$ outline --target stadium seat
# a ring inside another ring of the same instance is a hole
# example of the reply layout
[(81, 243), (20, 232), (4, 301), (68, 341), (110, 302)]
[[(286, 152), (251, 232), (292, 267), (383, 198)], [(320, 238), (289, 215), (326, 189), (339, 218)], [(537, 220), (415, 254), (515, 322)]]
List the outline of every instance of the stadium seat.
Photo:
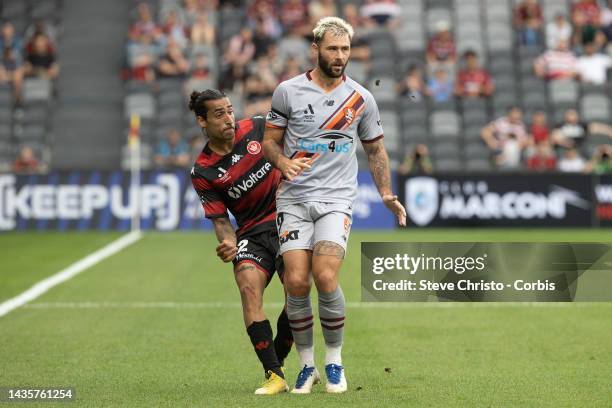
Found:
[(42, 78), (29, 78), (24, 81), (23, 90), (23, 98), (24, 102), (41, 101), (46, 101), (50, 99), (52, 90), (52, 84), (49, 80)]
[(474, 141), (474, 142), (469, 143), (464, 146), (464, 156), (467, 161), (475, 159), (480, 159), (489, 158), (490, 152), (486, 145), (482, 142), (478, 142)]
[(436, 159), (457, 159), (460, 155), (460, 147), (458, 142), (453, 142), (446, 141), (442, 142), (438, 142), (434, 144), (433, 152)]
[(129, 95), (125, 98), (124, 103), (124, 114), (126, 118), (130, 118), (132, 114), (136, 114), (144, 118), (154, 118), (156, 111), (155, 100), (151, 94), (144, 93), (135, 94)]
[(574, 80), (555, 80), (549, 82), (549, 93), (551, 102), (555, 105), (566, 103), (575, 103), (578, 98), (578, 86)]
[(435, 172), (439, 173), (454, 172), (462, 170), (463, 166), (461, 160), (459, 159), (446, 158), (444, 159), (435, 160), (433, 166)]
[(609, 122), (611, 113), (610, 104), (610, 98), (609, 98), (602, 94), (590, 94), (583, 97), (580, 103), (580, 109), (582, 120), (589, 122), (594, 121)]
[(487, 172), (491, 171), (492, 168), (491, 163), (489, 159), (481, 159), (475, 158), (466, 161), (466, 169), (467, 171), (476, 172)]
[(439, 111), (432, 114), (430, 118), (430, 126), (434, 137), (456, 137), (459, 135), (461, 126), (461, 121), (458, 114), (453, 111)]

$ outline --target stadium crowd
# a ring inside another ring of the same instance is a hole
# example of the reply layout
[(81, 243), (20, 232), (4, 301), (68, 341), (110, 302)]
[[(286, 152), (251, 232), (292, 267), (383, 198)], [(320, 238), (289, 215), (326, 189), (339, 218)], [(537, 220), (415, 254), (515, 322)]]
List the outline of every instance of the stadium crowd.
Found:
[[(175, 150), (167, 144), (178, 135), (178, 157), (187, 152), (191, 159), (205, 141), (184, 104), (191, 89), (220, 88), (230, 96), (240, 117), (267, 113), (272, 93), (277, 84), (310, 68), (313, 63), (310, 47), (312, 23), (324, 16), (339, 15), (354, 26), (356, 33), (347, 74), (366, 86), (377, 96), (394, 164), (405, 171), (417, 151), (427, 152), (429, 171), (509, 169), (547, 171), (588, 171), (598, 166), (588, 165), (603, 156), (610, 136), (612, 80), (612, 0), (488, 0), (459, 2), (455, 0), (368, 0), (353, 2), (334, 0), (250, 0), (246, 2), (217, 0), (135, 0), (127, 33), (124, 77), (127, 106), (131, 96), (143, 118), (144, 164), (171, 168), (184, 160), (161, 160)], [(25, 147), (31, 147), (38, 162), (44, 165), (39, 142), (26, 144), (28, 138), (20, 138), (18, 129), (28, 129), (28, 102), (23, 103), (24, 85), (29, 77), (52, 82), (59, 74), (56, 27), (46, 21), (31, 21), (26, 28), (15, 30), (10, 20), (2, 22), (0, 41), (0, 89), (10, 89), (9, 108), (0, 109), (0, 137), (11, 141), (10, 156), (1, 153), (0, 162), (14, 161)], [(567, 117), (578, 117), (573, 146), (559, 135), (568, 133)], [(437, 130), (455, 122), (452, 139), (439, 140)], [(374, 89), (379, 77), (392, 77), (391, 94), (380, 94), (389, 81), (382, 81), (380, 89)], [(506, 21), (511, 34), (509, 48), (495, 48), (503, 38)], [(471, 3), (481, 13), (461, 24)], [(480, 39), (473, 48), (461, 43), (466, 35)], [(586, 165), (562, 166), (569, 157)], [(504, 123), (511, 122), (514, 132), (507, 132)], [(549, 5), (561, 6), (551, 15)], [(484, 166), (470, 167), (484, 161)]]

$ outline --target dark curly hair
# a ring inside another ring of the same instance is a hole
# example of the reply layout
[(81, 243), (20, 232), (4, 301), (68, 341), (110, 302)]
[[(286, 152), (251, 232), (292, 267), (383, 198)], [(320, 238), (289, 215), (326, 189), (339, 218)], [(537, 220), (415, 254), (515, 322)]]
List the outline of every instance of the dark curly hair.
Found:
[(190, 94), (189, 109), (195, 113), (196, 117), (199, 116), (203, 117), (205, 120), (207, 117), (207, 112), (206, 101), (215, 100), (221, 99), (227, 97), (222, 91), (214, 89), (208, 89), (202, 92), (194, 91)]

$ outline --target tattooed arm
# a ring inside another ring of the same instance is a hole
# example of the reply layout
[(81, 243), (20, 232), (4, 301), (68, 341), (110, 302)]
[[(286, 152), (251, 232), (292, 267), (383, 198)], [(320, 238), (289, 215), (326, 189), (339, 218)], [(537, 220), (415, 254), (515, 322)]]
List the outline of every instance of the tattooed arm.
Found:
[(216, 247), (217, 256), (224, 262), (229, 262), (233, 260), (237, 253), (237, 248), (236, 243), (237, 241), (235, 232), (229, 218), (223, 217), (212, 219), (216, 236), (220, 245)]
[(400, 225), (405, 227), (406, 223), (406, 212), (404, 208), (392, 191), (388, 156), (383, 143), (382, 138), (370, 143), (362, 143), (368, 159), (369, 167), (375, 183), (384, 203), (396, 216)]

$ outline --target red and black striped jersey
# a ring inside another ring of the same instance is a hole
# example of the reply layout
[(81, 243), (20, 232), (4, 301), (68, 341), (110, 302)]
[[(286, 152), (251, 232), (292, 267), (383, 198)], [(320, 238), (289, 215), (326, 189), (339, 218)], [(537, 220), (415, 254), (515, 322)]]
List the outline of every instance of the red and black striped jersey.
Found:
[(276, 213), (276, 191), (281, 179), (281, 173), (266, 160), (263, 154), (262, 146), (265, 124), (265, 118), (257, 116), (237, 122), (233, 150), (223, 157), (212, 151), (207, 143), (196, 160), (191, 173), (192, 183), (202, 203), (206, 217), (210, 219), (228, 216), (227, 209), (236, 217), (238, 228), (237, 233), (238, 237), (247, 232), (257, 232), (270, 227), (269, 223), (275, 221)]

